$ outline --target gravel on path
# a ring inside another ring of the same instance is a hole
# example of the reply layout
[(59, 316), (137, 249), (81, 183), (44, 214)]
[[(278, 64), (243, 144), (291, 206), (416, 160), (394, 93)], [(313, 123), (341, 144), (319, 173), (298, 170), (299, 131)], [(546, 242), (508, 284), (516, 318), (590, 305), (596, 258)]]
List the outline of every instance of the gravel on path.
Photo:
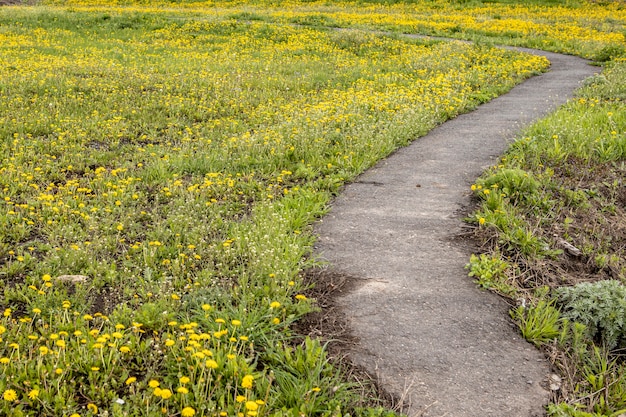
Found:
[(539, 351), (522, 339), (507, 313), (508, 305), (498, 296), (478, 289), (464, 269), (473, 248), (455, 238), (463, 232), (463, 218), (470, 204), (470, 186), (485, 168), (495, 163), (521, 128), (554, 110), (568, 99), (584, 79), (600, 71), (580, 58), (544, 52), (525, 50), (546, 57), (552, 62), (550, 71), (525, 81), (506, 94), (441, 125), (409, 146), (398, 151), (345, 187), (340, 196), (334, 201), (329, 214), (316, 225), (318, 240), (315, 251), (320, 258), (329, 262), (328, 270), (350, 276), (360, 284), (338, 301), (357, 344), (349, 353), (350, 359), (373, 375), (388, 392), (405, 400), (407, 405), (403, 411), (411, 417), (475, 417), (542, 416), (550, 395), (544, 388), (550, 370), (548, 362)]

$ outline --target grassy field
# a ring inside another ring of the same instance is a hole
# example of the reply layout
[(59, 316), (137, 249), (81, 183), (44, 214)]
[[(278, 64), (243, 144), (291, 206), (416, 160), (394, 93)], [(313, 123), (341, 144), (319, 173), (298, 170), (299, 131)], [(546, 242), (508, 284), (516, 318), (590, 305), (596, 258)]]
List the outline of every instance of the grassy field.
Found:
[[(249, 4), (244, 2), (135, 4), (93, 2), (49, 2), (45, 5), (0, 8), (0, 181), (3, 203), (0, 209), (0, 279), (2, 283), (0, 330), (0, 414), (13, 415), (330, 416), (387, 414), (358, 385), (345, 379), (318, 342), (292, 333), (292, 325), (315, 307), (302, 280), (302, 271), (313, 264), (311, 223), (322, 214), (340, 186), (398, 147), (407, 144), (437, 124), (498, 95), (526, 77), (546, 69), (546, 60), (491, 47), (492, 42), (536, 46), (609, 61), (605, 74), (591, 81), (578, 100), (535, 128), (520, 143), (531, 143), (508, 161), (526, 160), (545, 165), (543, 143), (556, 144), (583, 115), (591, 118), (576, 133), (576, 157), (588, 165), (618, 167), (602, 181), (615, 181), (614, 194), (623, 193), (624, 127), (624, 9), (618, 3), (553, 5), (469, 4), (435, 2), (426, 4), (326, 3)], [(501, 242), (498, 218), (514, 191), (489, 193), (503, 205), (472, 217), (489, 241)], [(473, 261), (477, 268), (499, 266), (512, 278), (515, 239), (491, 247), (494, 254)], [(476, 45), (401, 37), (400, 32), (433, 34), (475, 39)], [(607, 265), (623, 279), (623, 254), (602, 243)], [(477, 181), (477, 196), (484, 197), (499, 182)], [(559, 193), (583, 201), (587, 193), (553, 186)], [(559, 402), (586, 396), (579, 382)], [(545, 253), (539, 236), (533, 256), (546, 260), (558, 253)], [(562, 166), (569, 167), (573, 151), (560, 146)], [(517, 296), (521, 289), (501, 279), (507, 293)], [(537, 175), (535, 190), (555, 177)], [(618, 410), (620, 403), (611, 400), (606, 412)], [(546, 284), (537, 280), (524, 294)], [(502, 166), (517, 173), (531, 168)]]

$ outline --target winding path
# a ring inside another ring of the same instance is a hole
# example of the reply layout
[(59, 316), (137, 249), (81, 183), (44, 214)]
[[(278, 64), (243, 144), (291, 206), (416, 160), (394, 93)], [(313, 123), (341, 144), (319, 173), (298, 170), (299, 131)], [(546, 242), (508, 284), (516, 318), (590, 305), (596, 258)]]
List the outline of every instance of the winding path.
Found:
[(329, 214), (316, 225), (318, 255), (329, 262), (329, 270), (354, 277), (361, 284), (338, 301), (353, 334), (359, 341), (349, 354), (352, 361), (365, 367), (391, 393), (404, 399), (408, 405), (404, 412), (411, 417), (514, 417), (543, 416), (549, 394), (543, 387), (550, 370), (543, 355), (522, 339), (507, 314), (508, 306), (497, 296), (478, 289), (463, 269), (473, 248), (454, 242), (463, 229), (463, 217), (470, 202), (469, 187), (485, 168), (493, 164), (522, 127), (554, 110), (570, 98), (581, 81), (599, 71), (580, 58), (522, 49), (548, 58), (551, 62), (551, 71), (525, 81), (506, 94), (448, 122), (384, 160), (346, 187), (334, 203)]

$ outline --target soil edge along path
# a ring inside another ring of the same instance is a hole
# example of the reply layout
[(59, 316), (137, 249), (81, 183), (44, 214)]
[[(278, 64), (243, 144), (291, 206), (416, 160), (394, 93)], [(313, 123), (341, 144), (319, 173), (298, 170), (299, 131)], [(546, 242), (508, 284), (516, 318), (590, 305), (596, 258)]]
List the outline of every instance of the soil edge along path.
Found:
[(497, 296), (477, 288), (464, 269), (472, 249), (453, 240), (463, 231), (463, 208), (469, 205), (469, 187), (485, 168), (495, 163), (513, 137), (522, 127), (554, 110), (572, 96), (581, 81), (599, 71), (580, 58), (536, 51), (525, 50), (546, 57), (551, 61), (551, 71), (527, 80), (506, 94), (439, 126), (426, 136), (392, 155), (348, 185), (334, 202), (330, 212), (315, 228), (319, 237), (315, 250), (321, 259), (329, 262), (327, 272), (348, 275), (361, 284), (337, 301), (358, 344), (348, 353), (353, 362), (366, 368), (385, 389), (408, 404), (404, 412), (410, 416), (447, 417), (520, 417), (544, 415), (549, 393), (542, 387), (549, 373), (549, 365), (540, 352), (521, 338), (508, 316), (506, 303)]

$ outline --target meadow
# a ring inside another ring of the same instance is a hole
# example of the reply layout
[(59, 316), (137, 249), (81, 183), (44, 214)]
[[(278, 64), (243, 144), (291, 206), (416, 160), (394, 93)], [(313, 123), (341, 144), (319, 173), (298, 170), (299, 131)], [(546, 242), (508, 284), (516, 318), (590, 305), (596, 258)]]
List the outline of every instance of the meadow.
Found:
[[(82, 1), (0, 8), (0, 183), (3, 203), (0, 209), (0, 310), (0, 415), (291, 416), (394, 415), (367, 398), (373, 394), (345, 378), (319, 342), (294, 333), (291, 326), (316, 307), (301, 275), (314, 264), (312, 222), (321, 216), (342, 185), (386, 155), (427, 132), (432, 127), (502, 93), (525, 78), (548, 69), (544, 59), (493, 47), (494, 42), (538, 46), (610, 62), (605, 87), (623, 72), (625, 10), (617, 3), (585, 4), (584, 10), (575, 6), (433, 3), (429, 6), (413, 4), (337, 3), (134, 3)], [(600, 111), (595, 121), (611, 126), (604, 147), (623, 137), (623, 94), (609, 100), (614, 107), (607, 109), (592, 95), (577, 103)], [(403, 37), (403, 32), (474, 38), (475, 44)], [(482, 213), (473, 219), (484, 230), (494, 221)], [(608, 160), (623, 161), (622, 153)]]

